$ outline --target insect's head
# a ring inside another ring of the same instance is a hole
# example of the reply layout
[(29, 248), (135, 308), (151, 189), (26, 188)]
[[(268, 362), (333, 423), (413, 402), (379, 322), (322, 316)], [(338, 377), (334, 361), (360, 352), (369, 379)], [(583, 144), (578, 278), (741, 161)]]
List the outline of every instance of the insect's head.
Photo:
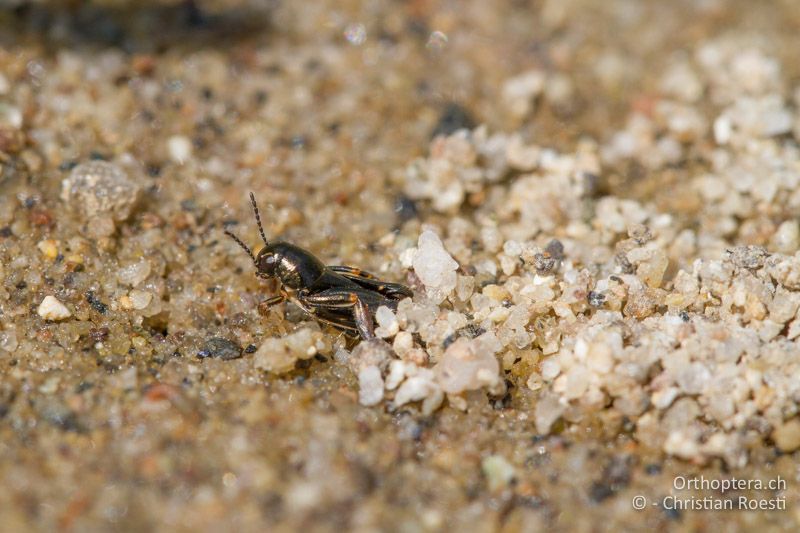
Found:
[(256, 276), (264, 278), (276, 277), (276, 268), (280, 259), (279, 254), (274, 250), (272, 245), (268, 245), (260, 250), (254, 262), (257, 270)]
[(224, 233), (234, 240), (245, 250), (252, 260), (256, 268), (256, 275), (262, 278), (267, 278), (276, 277), (275, 269), (280, 260), (279, 255), (276, 251), (274, 246), (267, 241), (263, 228), (258, 207), (253, 193), (251, 191), (250, 198), (261, 237), (266, 246), (259, 251), (257, 256), (253, 254), (252, 250), (240, 239), (236, 235), (226, 229)]

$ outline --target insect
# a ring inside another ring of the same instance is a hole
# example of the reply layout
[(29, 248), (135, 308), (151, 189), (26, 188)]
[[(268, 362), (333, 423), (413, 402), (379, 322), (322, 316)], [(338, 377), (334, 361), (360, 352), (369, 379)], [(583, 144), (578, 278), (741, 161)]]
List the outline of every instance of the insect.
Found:
[(254, 263), (257, 277), (264, 279), (276, 279), (281, 283), (280, 295), (268, 299), (262, 304), (268, 307), (290, 300), (318, 321), (333, 326), (351, 336), (359, 335), (364, 339), (374, 338), (374, 314), (381, 305), (396, 311), (398, 301), (413, 295), (412, 291), (402, 284), (386, 282), (369, 273), (350, 266), (327, 266), (310, 252), (291, 243), (279, 241), (268, 242), (264, 232), (258, 206), (254, 195), (251, 191), (250, 199), (260, 234), (265, 245), (256, 255), (241, 239), (228, 230), (223, 231), (246, 251)]

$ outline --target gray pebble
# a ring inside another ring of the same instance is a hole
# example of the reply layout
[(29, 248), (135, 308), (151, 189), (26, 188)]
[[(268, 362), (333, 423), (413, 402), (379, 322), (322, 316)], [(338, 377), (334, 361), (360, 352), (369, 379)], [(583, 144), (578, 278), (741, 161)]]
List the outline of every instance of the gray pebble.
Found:
[(235, 359), (241, 357), (242, 353), (241, 347), (237, 344), (227, 339), (219, 337), (214, 337), (207, 340), (198, 352), (198, 357), (203, 358), (213, 357), (225, 360)]
[(72, 208), (84, 214), (87, 219), (92, 219), (99, 216), (110, 216), (113, 220), (120, 221), (127, 219), (140, 193), (140, 188), (120, 166), (104, 161), (91, 161), (74, 167), (67, 178), (62, 181), (62, 187), (61, 198)]

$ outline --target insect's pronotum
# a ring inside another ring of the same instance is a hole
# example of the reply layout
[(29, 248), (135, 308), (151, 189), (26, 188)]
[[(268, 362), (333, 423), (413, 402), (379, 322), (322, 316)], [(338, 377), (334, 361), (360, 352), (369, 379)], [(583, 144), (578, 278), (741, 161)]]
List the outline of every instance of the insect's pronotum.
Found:
[(237, 242), (248, 254), (254, 263), (257, 276), (264, 279), (276, 278), (281, 284), (280, 295), (265, 300), (264, 305), (271, 306), (289, 299), (314, 318), (354, 336), (360, 334), (363, 339), (374, 338), (374, 314), (381, 305), (395, 310), (398, 301), (413, 294), (409, 288), (401, 284), (383, 281), (369, 273), (350, 266), (326, 266), (310, 252), (290, 243), (278, 241), (268, 242), (264, 231), (255, 197), (251, 191), (250, 198), (260, 234), (265, 245), (256, 256), (243, 241), (227, 229), (224, 233)]

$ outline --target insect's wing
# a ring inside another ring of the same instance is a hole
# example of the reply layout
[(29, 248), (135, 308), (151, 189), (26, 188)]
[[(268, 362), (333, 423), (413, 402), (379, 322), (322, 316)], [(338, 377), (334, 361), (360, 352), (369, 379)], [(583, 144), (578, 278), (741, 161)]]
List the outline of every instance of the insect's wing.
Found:
[(372, 274), (356, 268), (347, 266), (328, 266), (330, 270), (354, 282), (363, 288), (370, 291), (374, 291), (389, 299), (396, 300), (414, 296), (411, 289), (401, 284), (388, 282), (381, 280)]

